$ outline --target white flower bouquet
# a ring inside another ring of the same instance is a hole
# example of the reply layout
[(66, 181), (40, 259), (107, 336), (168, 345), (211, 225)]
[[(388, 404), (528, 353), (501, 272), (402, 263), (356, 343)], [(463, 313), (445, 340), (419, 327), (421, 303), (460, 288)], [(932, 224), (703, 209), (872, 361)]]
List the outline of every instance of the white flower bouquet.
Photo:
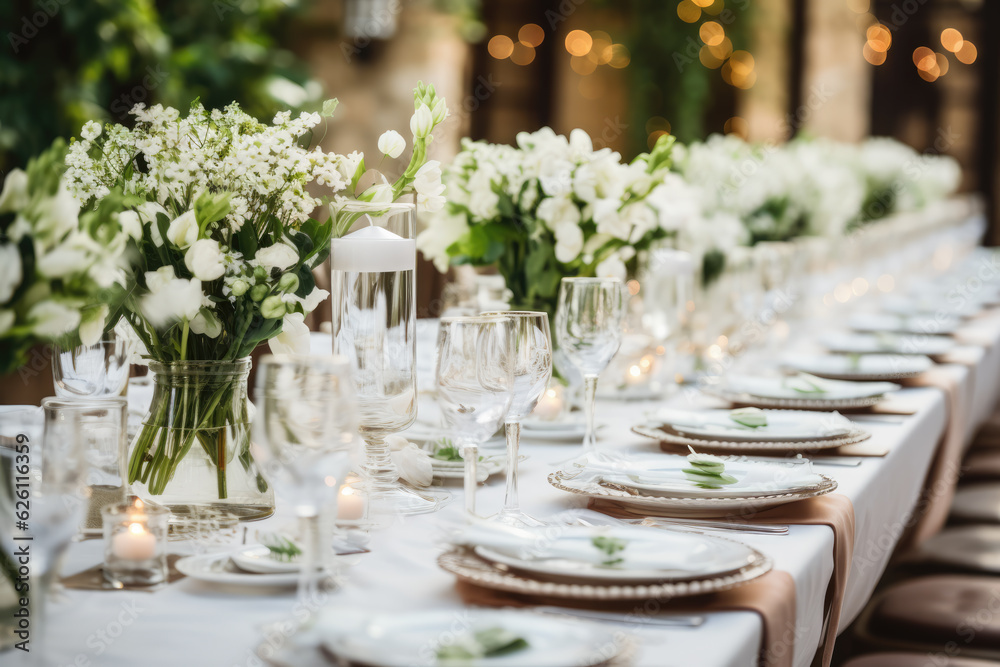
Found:
[(673, 138), (664, 136), (649, 153), (638, 156), (631, 164), (623, 164), (619, 154), (607, 148), (595, 150), (589, 136), (583, 130), (574, 130), (568, 139), (546, 128), (533, 133), (518, 133), (516, 147), (465, 140), (458, 156), (445, 172), (447, 207), (432, 217), (417, 240), (418, 248), (442, 273), (451, 264), (496, 265), (513, 294), (513, 308), (553, 311), (562, 276), (607, 276), (625, 279), (637, 253), (654, 241), (674, 234), (700, 217), (697, 191), (669, 170)]
[(102, 304), (107, 291), (124, 284), (128, 238), (122, 229), (119, 213), (124, 200), (119, 192), (109, 192), (99, 206), (81, 214), (79, 203), (67, 188), (64, 160), (66, 145), (58, 140), (50, 149), (30, 162), (26, 171), (15, 169), (6, 176), (0, 196), (0, 373), (9, 373), (21, 366), (29, 349), (38, 342), (47, 341), (69, 346), (79, 341), (87, 345), (97, 343), (105, 329), (109, 308)]
[[(329, 294), (315, 285), (312, 270), (328, 256), (334, 221), (319, 222), (309, 216), (325, 201), (310, 194), (309, 188), (322, 188), (332, 196), (353, 195), (365, 170), (363, 154), (341, 155), (307, 147), (313, 129), (336, 108), (335, 99), (324, 104), (323, 113), (278, 113), (271, 124), (260, 123), (234, 104), (212, 112), (195, 103), (185, 117), (173, 108), (135, 106), (135, 128), (87, 123), (67, 154), (69, 190), (88, 208), (99, 205), (116, 189), (140, 201), (118, 215), (137, 252), (131, 289), (122, 292), (109, 319), (128, 321), (157, 380), (152, 406), (129, 456), (129, 482), (151, 499), (171, 504), (192, 491), (167, 488), (173, 480), (205, 486), (205, 471), (210, 471), (215, 487), (203, 502), (228, 502), (246, 509), (245, 518), (270, 512), (267, 485), (252, 463), (247, 429), (250, 419), (246, 387), (250, 351), (266, 340), (275, 352), (308, 352), (309, 334), (303, 318)], [(393, 184), (381, 183), (356, 196), (365, 199), (393, 199), (412, 191), (430, 201), (444, 189), (424, 165), (431, 129), (448, 113), (443, 101), (421, 84), (415, 92), (414, 155), (406, 173)], [(399, 154), (404, 143), (397, 133), (386, 133), (379, 148)]]

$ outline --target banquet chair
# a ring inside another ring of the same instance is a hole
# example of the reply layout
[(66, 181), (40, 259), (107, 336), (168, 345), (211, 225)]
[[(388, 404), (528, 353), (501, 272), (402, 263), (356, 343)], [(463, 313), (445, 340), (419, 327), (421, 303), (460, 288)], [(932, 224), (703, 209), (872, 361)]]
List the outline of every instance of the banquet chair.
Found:
[(960, 483), (964, 484), (982, 481), (993, 481), (1000, 482), (1000, 447), (978, 448), (970, 450), (962, 464)]
[(1000, 576), (1000, 525), (969, 524), (948, 527), (898, 557), (884, 579), (894, 581), (919, 575), (949, 572)]
[[(919, 666), (940, 664), (929, 660), (929, 656), (1000, 661), (1000, 579), (986, 576), (948, 574), (928, 576), (903, 581), (889, 586), (874, 596), (853, 626), (852, 648), (861, 651), (901, 651), (922, 653), (925, 662), (903, 663)], [(965, 667), (963, 663), (945, 663)], [(945, 653), (946, 646), (954, 649)]]
[(883, 652), (854, 657), (839, 667), (992, 667), (1000, 664), (994, 661), (960, 658), (952, 658), (945, 656), (929, 656), (925, 653), (899, 652)]
[(951, 506), (950, 521), (956, 523), (1000, 524), (1000, 482), (994, 482), (986, 483), (980, 482), (961, 485), (957, 490)]

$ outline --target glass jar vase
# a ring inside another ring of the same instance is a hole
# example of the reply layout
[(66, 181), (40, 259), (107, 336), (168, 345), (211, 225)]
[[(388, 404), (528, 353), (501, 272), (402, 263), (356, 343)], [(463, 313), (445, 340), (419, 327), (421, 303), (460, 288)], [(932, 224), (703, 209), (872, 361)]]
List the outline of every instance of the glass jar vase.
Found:
[(247, 393), (247, 380), (252, 360), (246, 358), (232, 361), (150, 362), (150, 370), (155, 384), (150, 409), (130, 446), (128, 476), (133, 494), (155, 505), (167, 506), (173, 515), (172, 521), (183, 522), (185, 517), (198, 516), (207, 507), (229, 512), (244, 520), (261, 519), (271, 515), (274, 509), (273, 492), (253, 458), (250, 446), (251, 405)]

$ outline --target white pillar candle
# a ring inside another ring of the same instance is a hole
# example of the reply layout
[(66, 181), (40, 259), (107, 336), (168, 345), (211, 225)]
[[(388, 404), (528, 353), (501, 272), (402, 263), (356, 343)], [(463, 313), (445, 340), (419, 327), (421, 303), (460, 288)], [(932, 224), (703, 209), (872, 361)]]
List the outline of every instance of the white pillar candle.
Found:
[(414, 270), (416, 260), (416, 249), (415, 240), (401, 237), (383, 228), (372, 225), (360, 229), (339, 239), (333, 239), (331, 245), (331, 269), (352, 272), (384, 272)]
[(564, 404), (562, 396), (564, 389), (560, 386), (552, 386), (547, 389), (539, 400), (533, 412), (533, 416), (544, 421), (553, 421), (559, 418), (563, 412)]
[(156, 538), (141, 523), (133, 522), (128, 526), (127, 530), (115, 534), (112, 539), (112, 552), (114, 556), (122, 560), (135, 561), (142, 561), (152, 559), (156, 554)]

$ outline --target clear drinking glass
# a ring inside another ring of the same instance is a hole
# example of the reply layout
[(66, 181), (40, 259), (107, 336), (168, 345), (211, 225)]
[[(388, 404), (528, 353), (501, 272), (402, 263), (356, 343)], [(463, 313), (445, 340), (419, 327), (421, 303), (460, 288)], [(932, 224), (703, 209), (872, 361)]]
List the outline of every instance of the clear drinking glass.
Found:
[(502, 425), (511, 407), (514, 383), (514, 364), (511, 321), (508, 317), (488, 316), (443, 318), (440, 323), (437, 371), (436, 375), (439, 404), (445, 424), (452, 434), (454, 445), (459, 448), (466, 463), (465, 484), (466, 510), (474, 515), (475, 509), (476, 472), (479, 445), (493, 435)]
[(562, 278), (556, 314), (556, 342), (569, 360), (584, 375), (586, 432), (583, 444), (586, 450), (596, 449), (595, 417), (597, 383), (600, 372), (606, 367), (621, 345), (625, 313), (624, 300), (624, 285), (618, 279), (594, 278)]
[(101, 536), (103, 529), (102, 508), (124, 502), (127, 494), (126, 467), (128, 442), (127, 433), (127, 400), (122, 397), (68, 399), (59, 397), (54, 397), (46, 400), (50, 410), (79, 409), (79, 436), (82, 440), (87, 464), (85, 482), (88, 490), (86, 511), (80, 526), (80, 535), (87, 537)]
[[(3, 469), (0, 475), (0, 547), (11, 564), (17, 562), (16, 554), (26, 545), (30, 545), (31, 561), (31, 578), (28, 593), (31, 624), (29, 664), (41, 666), (54, 664), (47, 654), (47, 637), (46, 599), (58, 574), (58, 562), (76, 534), (88, 500), (85, 479), (87, 467), (82, 421), (87, 408), (71, 404), (67, 406), (53, 404), (54, 399), (47, 398), (42, 401), (44, 424), (40, 441), (32, 441), (29, 431), (15, 433), (12, 442), (5, 442), (1, 449)], [(8, 435), (9, 427), (5, 423), (3, 433)]]
[(258, 371), (256, 393), (258, 409), (253, 425), (258, 459), (282, 500), (292, 506), (301, 523), (304, 542), (297, 598), (304, 609), (314, 609), (323, 578), (320, 532), (320, 510), (324, 507), (335, 509), (339, 489), (352, 469), (360, 460), (360, 448), (357, 436), (358, 407), (349, 361), (339, 357), (275, 355), (262, 358)]
[(336, 208), (334, 214), (337, 238), (331, 242), (333, 353), (349, 359), (357, 392), (360, 434), (366, 442), (366, 461), (362, 471), (367, 479), (371, 514), (395, 513), (412, 514), (434, 511), (448, 501), (449, 496), (402, 486), (385, 441), (387, 436), (402, 431), (414, 423), (417, 414), (415, 276), (415, 207), (410, 204), (377, 204), (353, 201)]
[(121, 396), (127, 383), (130, 371), (130, 351), (128, 341), (109, 332), (102, 340), (91, 346), (82, 345), (65, 349), (55, 345), (52, 349), (52, 369), (55, 393), (61, 398), (89, 398)]
[(544, 312), (523, 311), (483, 312), (484, 316), (505, 317), (509, 319), (512, 339), (513, 391), (511, 406), (505, 420), (507, 453), (506, 472), (506, 489), (503, 509), (495, 517), (504, 524), (520, 527), (544, 525), (541, 521), (524, 513), (519, 507), (517, 478), (521, 427), (521, 421), (532, 412), (545, 391), (552, 374), (552, 345), (548, 317)]
[(677, 353), (682, 344), (690, 344), (692, 313), (694, 302), (695, 261), (689, 253), (666, 247), (660, 247), (649, 250), (647, 268), (641, 279), (642, 311), (642, 328), (650, 335), (657, 346), (657, 354), (663, 357), (655, 382), (661, 390), (673, 382), (677, 372)]

